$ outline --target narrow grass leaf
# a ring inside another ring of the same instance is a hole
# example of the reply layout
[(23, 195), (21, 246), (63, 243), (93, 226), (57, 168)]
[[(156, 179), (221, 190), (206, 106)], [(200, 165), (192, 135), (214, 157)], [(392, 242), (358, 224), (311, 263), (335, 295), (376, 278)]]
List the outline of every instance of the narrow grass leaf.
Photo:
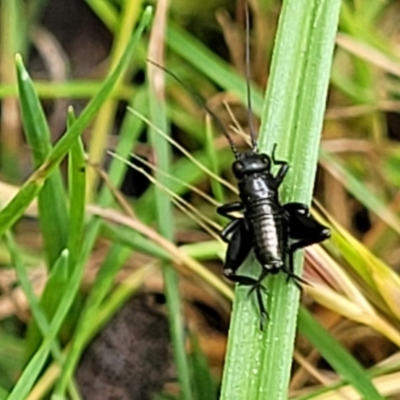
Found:
[(164, 261), (173, 261), (171, 255), (157, 245), (152, 241), (132, 230), (124, 227), (120, 227), (116, 228), (111, 225), (104, 224), (102, 231), (105, 236), (116, 243), (123, 244), (131, 248), (132, 250), (141, 252), (148, 255)]
[[(15, 82), (16, 78), (14, 72), (13, 58), (16, 53), (21, 52), (25, 53), (27, 46), (27, 28), (25, 6), (24, 0), (15, 0), (13, 1), (2, 1), (0, 4), (0, 32), (1, 44), (0, 49), (1, 71), (1, 87), (8, 84), (15, 87)], [(5, 120), (2, 124), (2, 130), (8, 132), (2, 134), (2, 144), (0, 148), (0, 155), (2, 162), (2, 174), (12, 180), (17, 181), (21, 179), (21, 164), (19, 159), (20, 155), (19, 145), (21, 145), (20, 134), (18, 126)], [(1, 110), (3, 118), (4, 119), (11, 115), (17, 117), (16, 103), (14, 98), (6, 98), (2, 101)]]
[(105, 0), (86, 0), (86, 3), (91, 7), (93, 11), (111, 32), (115, 30), (118, 24), (118, 16), (117, 11), (113, 5), (109, 1)]
[[(85, 154), (83, 144), (81, 137), (78, 137), (75, 142), (71, 147), (69, 154), (68, 167), (68, 177), (70, 215), (68, 242), (68, 247), (70, 255), (69, 273), (71, 272), (80, 256), (83, 238), (85, 218), (85, 196), (86, 178), (85, 169), (86, 171)], [(72, 109), (69, 109), (68, 126), (72, 125), (76, 119)]]
[[(71, 99), (85, 99), (90, 98), (96, 95), (102, 87), (104, 81), (88, 80), (77, 80), (67, 82), (43, 81), (38, 80), (34, 82), (35, 89), (41, 99), (53, 99), (51, 100), (67, 97)], [(135, 91), (133, 86), (128, 84), (116, 88), (110, 95), (111, 98), (125, 100), (129, 100)], [(18, 91), (15, 85), (5, 85), (0, 86), (0, 99), (18, 95)]]
[[(55, 169), (46, 181), (38, 197), (40, 226), (43, 237), (48, 269), (53, 265), (63, 249), (66, 247), (67, 240), (68, 220), (68, 216), (65, 198), (65, 191), (63, 185), (61, 173), (59, 169)], [(51, 138), (49, 129), (45, 115), (32, 81), (27, 72), (20, 57), (17, 57), (16, 62), (19, 95), (21, 110), (21, 115), (26, 137), (32, 153), (34, 161), (34, 165), (37, 169), (49, 155), (52, 149)]]
[[(169, 323), (175, 363), (182, 396), (187, 400), (193, 399), (188, 360), (186, 355), (184, 326), (179, 287), (179, 275), (170, 264), (165, 264), (162, 269), (169, 319)], [(149, 127), (150, 142), (154, 151), (157, 162), (157, 168), (169, 175), (172, 162), (170, 146), (168, 140), (157, 133), (155, 127), (169, 135), (169, 124), (164, 94), (165, 80), (164, 71), (152, 64), (148, 64), (149, 94), (149, 116), (155, 128)], [(165, 30), (168, 6), (168, 1), (161, 1), (157, 3), (157, 8), (150, 38), (148, 57), (162, 65), (163, 61), (161, 57), (164, 45), (162, 41), (165, 35)], [(156, 189), (154, 195), (157, 225), (160, 233), (165, 239), (173, 241), (175, 227), (171, 201), (166, 193)], [(156, 171), (155, 178), (163, 185), (168, 185), (168, 178)]]

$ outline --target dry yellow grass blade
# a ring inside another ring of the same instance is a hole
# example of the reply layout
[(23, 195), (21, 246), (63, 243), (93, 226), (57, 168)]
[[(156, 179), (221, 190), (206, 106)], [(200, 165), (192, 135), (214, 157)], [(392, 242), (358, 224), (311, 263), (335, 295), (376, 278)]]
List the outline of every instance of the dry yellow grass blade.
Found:
[[(319, 268), (326, 270), (329, 275), (334, 278), (329, 280), (329, 285), (321, 281), (312, 281), (310, 286), (304, 286), (305, 290), (315, 301), (328, 308), (349, 319), (369, 326), (379, 332), (393, 342), (400, 346), (400, 333), (397, 328), (381, 315), (363, 294), (359, 287), (338, 264), (335, 260), (328, 255), (325, 251), (320, 248), (314, 248), (315, 257), (319, 260)], [(323, 273), (324, 277), (327, 274)]]

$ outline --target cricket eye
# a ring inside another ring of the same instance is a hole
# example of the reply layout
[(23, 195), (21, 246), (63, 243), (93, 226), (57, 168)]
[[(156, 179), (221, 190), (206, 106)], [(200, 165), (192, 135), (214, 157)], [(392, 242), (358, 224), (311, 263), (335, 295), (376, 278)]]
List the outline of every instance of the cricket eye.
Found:
[(243, 173), (245, 169), (245, 167), (243, 163), (241, 162), (236, 162), (233, 166), (233, 171), (236, 176), (241, 176)]

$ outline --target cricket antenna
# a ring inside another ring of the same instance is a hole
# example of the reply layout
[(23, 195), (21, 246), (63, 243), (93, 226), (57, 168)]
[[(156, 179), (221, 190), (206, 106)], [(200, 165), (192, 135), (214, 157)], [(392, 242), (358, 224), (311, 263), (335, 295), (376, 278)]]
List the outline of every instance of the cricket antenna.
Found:
[(174, 79), (190, 94), (200, 107), (204, 108), (204, 109), (213, 119), (220, 131), (224, 134), (235, 157), (237, 159), (241, 156), (235, 145), (232, 138), (217, 116), (206, 104), (203, 98), (196, 93), (187, 86), (176, 74), (169, 70), (165, 67), (149, 59), (146, 59), (149, 63), (159, 68), (169, 75)]
[(247, 0), (245, 0), (245, 29), (246, 33), (245, 40), (245, 61), (246, 83), (247, 94), (248, 112), (248, 119), (250, 134), (252, 149), (253, 153), (254, 152), (258, 151), (258, 146), (256, 137), (252, 110), (251, 93), (250, 82), (251, 78), (250, 63), (250, 23), (249, 8)]

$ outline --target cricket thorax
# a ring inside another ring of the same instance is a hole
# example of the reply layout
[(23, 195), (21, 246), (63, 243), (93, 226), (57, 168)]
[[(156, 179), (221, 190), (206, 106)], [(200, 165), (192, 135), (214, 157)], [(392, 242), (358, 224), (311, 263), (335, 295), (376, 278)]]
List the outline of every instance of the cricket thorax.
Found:
[(269, 173), (265, 173), (263, 174), (259, 174), (247, 177), (238, 183), (240, 197), (243, 203), (247, 205), (260, 202), (260, 201), (264, 200), (268, 202), (275, 200), (277, 201), (277, 191), (271, 184), (271, 177)]

